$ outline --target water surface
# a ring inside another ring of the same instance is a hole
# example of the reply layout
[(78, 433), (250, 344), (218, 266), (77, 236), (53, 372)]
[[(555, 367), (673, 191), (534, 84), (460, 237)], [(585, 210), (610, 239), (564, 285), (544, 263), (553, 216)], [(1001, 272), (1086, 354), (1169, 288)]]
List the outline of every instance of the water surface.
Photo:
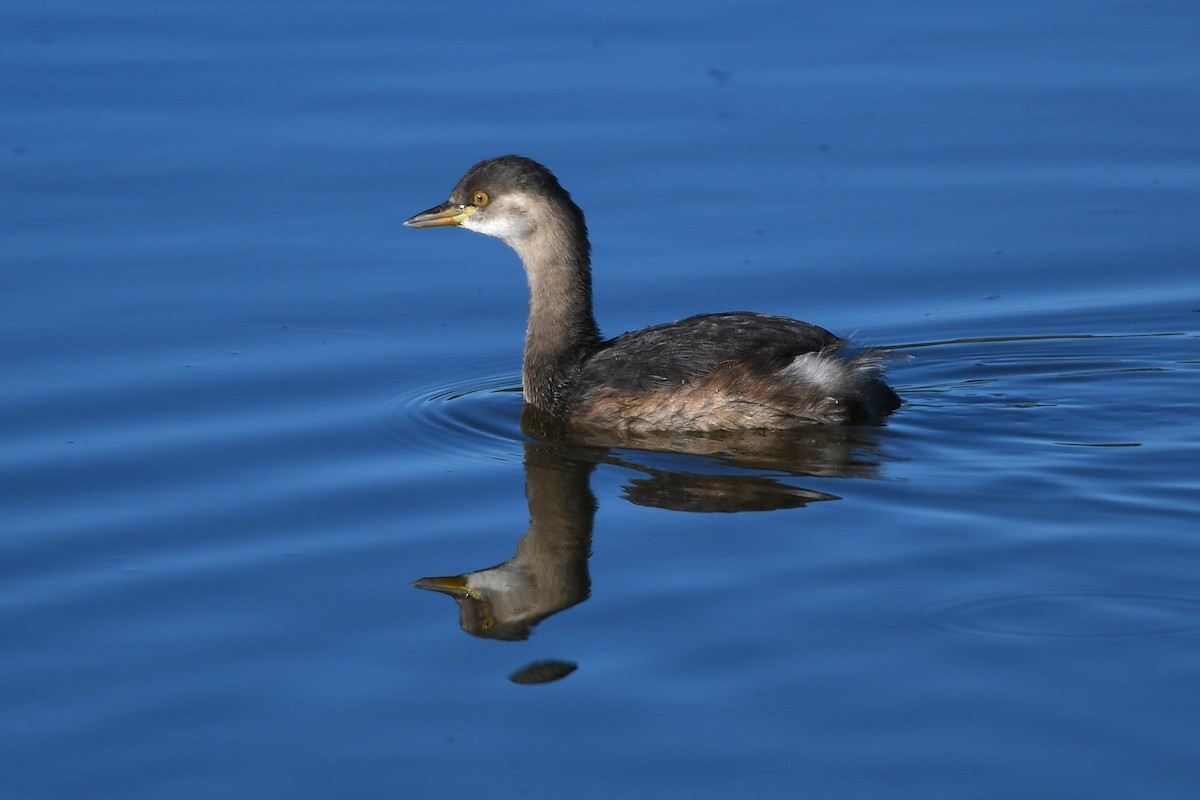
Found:
[[(1186, 3), (847, 4), (831, 10), (770, 3), (657, 6), (620, 2), (591, 10), (546, 3), (418, 11), (395, 3), (38, 3), (9, 3), (0, 26), (1, 197), (0, 487), (0, 797), (389, 797), (448, 792), (540, 797), (734, 797), (767, 792), (829, 797), (1192, 797), (1199, 780), (1195, 649), (1200, 638), (1200, 346), (1199, 15)], [(548, 163), (585, 209), (593, 233), (598, 318), (608, 334), (709, 310), (750, 309), (802, 317), (896, 353), (891, 373), (906, 405), (884, 425), (705, 443), (545, 441), (522, 430), (518, 371), (526, 298), (518, 261), (500, 243), (461, 232), (402, 230), (401, 220), (440, 201), (472, 162), (516, 151)]]

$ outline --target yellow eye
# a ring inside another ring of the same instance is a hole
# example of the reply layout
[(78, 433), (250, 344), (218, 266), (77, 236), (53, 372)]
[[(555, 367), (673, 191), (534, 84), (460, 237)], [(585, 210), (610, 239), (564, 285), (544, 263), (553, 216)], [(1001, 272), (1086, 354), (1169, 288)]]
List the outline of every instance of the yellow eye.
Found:
[(482, 207), (487, 205), (490, 200), (488, 193), (481, 191), (477, 191), (473, 196), (472, 204), (477, 207)]

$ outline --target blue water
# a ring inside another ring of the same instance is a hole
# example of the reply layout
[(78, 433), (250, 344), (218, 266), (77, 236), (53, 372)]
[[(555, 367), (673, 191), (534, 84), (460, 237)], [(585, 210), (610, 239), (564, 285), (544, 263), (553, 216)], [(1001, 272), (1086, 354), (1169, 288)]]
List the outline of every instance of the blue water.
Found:
[[(488, 793), (498, 797), (655, 797), (1192, 798), (1199, 784), (1200, 428), (1200, 14), (1192, 3), (759, 3), (415, 6), (388, 2), (37, 2), (7, 2), (0, 22), (0, 798), (359, 798)], [(511, 151), (546, 162), (586, 210), (593, 236), (598, 320), (608, 334), (705, 311), (750, 309), (797, 316), (897, 353), (890, 371), (906, 405), (885, 424), (764, 441), (596, 443), (542, 441), (522, 433), (519, 364), (527, 292), (517, 259), (498, 242), (458, 231), (403, 230), (401, 220), (440, 201), (472, 162)], [(461, 576), (475, 597), (452, 599), (413, 582)]]

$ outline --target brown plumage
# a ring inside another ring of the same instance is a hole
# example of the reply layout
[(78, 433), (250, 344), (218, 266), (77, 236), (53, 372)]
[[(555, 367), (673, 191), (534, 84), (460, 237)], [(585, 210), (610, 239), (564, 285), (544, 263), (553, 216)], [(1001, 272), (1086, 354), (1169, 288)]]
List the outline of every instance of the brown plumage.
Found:
[(789, 318), (745, 312), (707, 314), (628, 333), (603, 342), (592, 311), (590, 248), (583, 213), (548, 170), (531, 159), (507, 155), (472, 166), (444, 203), (406, 221), (412, 227), (456, 225), (502, 239), (520, 255), (530, 285), (530, 307), (522, 375), (526, 402), (573, 425), (632, 431), (766, 429), (794, 428), (814, 424), (864, 421), (882, 416), (899, 407), (900, 399), (883, 380), (879, 353), (852, 352), (847, 341), (819, 327)]

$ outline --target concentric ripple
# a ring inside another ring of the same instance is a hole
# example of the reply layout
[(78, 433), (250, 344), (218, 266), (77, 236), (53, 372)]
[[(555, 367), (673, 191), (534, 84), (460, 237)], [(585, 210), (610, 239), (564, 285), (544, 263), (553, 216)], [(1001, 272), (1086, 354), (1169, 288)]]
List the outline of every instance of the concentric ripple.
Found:
[(918, 608), (911, 616), (911, 621), (921, 628), (949, 633), (984, 636), (1050, 639), (1113, 639), (1187, 634), (1200, 631), (1200, 597), (1166, 593), (1045, 591), (1000, 593), (960, 599)]
[(389, 400), (391, 422), (406, 441), (426, 443), (440, 451), (458, 451), (477, 454), (481, 451), (519, 452), (512, 446), (524, 441), (520, 428), (522, 398), (519, 378), (508, 375), (494, 375), (460, 382), (416, 387)]

